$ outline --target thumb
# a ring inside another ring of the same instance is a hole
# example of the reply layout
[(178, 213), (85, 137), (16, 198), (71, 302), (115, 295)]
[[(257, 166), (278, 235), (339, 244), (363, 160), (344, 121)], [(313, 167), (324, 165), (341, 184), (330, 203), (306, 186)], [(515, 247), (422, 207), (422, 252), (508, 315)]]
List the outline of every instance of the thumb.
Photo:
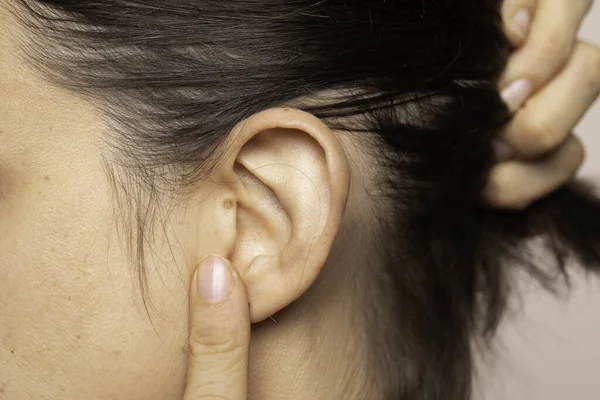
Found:
[(229, 261), (217, 255), (211, 255), (202, 260), (193, 278), (190, 293), (190, 322), (188, 374), (184, 400), (200, 399), (247, 400), (248, 357), (250, 333), (249, 310), (245, 289)]

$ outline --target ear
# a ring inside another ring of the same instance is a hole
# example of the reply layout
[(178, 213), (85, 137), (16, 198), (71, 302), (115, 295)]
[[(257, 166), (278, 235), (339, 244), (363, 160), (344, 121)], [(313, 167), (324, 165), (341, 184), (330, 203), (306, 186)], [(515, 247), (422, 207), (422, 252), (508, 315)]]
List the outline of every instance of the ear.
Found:
[(216, 208), (215, 212), (229, 213), (232, 209), (236, 218), (216, 218), (217, 221), (228, 221), (233, 227), (219, 227), (221, 231), (235, 231), (229, 252), (229, 257), (243, 281), (248, 293), (252, 322), (258, 322), (271, 316), (297, 299), (315, 282), (324, 265), (342, 222), (349, 191), (350, 174), (348, 160), (339, 140), (331, 129), (315, 116), (297, 109), (278, 108), (267, 110), (254, 115), (237, 126), (232, 132), (225, 159), (221, 159), (212, 179), (229, 187), (227, 191), (234, 200), (229, 199), (227, 207)]

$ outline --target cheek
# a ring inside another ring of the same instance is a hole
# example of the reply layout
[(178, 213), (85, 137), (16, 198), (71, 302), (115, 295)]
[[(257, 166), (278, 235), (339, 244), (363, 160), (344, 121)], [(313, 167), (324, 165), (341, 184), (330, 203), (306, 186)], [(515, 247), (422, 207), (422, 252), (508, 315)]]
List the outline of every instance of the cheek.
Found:
[[(0, 399), (21, 400), (38, 399), (121, 399), (180, 398), (186, 360), (183, 349), (187, 335), (187, 284), (177, 274), (157, 273), (170, 265), (148, 258), (150, 299), (147, 309), (141, 300), (138, 282), (129, 258), (124, 253), (125, 237), (117, 231), (113, 214), (113, 199), (98, 150), (106, 131), (103, 121), (93, 107), (72, 94), (41, 81), (25, 67), (11, 51), (10, 35), (0, 35), (0, 239)], [(2, 30), (11, 22), (2, 20)], [(163, 255), (163, 261), (173, 259)]]
[[(78, 168), (63, 176), (50, 172), (29, 179), (17, 196), (4, 198), (0, 206), (0, 322), (0, 398), (19, 400), (31, 398), (126, 398), (130, 399), (175, 397), (179, 394), (185, 369), (186, 296), (174, 278), (157, 276), (156, 271), (150, 268), (150, 318), (141, 299), (137, 278), (128, 257), (122, 252), (124, 236), (118, 234), (114, 221), (111, 197), (102, 171), (77, 172)], [(160, 277), (165, 283), (157, 284)]]

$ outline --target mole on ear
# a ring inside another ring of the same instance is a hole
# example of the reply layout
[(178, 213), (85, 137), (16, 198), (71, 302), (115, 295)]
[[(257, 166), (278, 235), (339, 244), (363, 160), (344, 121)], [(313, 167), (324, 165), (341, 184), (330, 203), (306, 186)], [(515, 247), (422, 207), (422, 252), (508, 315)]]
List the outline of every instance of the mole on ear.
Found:
[(229, 199), (225, 199), (223, 203), (223, 208), (226, 210), (230, 210), (234, 207), (234, 203), (233, 200)]

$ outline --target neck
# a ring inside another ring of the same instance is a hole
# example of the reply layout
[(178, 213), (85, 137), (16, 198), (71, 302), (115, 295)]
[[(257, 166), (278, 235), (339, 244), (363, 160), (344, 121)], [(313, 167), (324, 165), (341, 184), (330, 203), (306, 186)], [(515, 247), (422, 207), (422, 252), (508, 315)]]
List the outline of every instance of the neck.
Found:
[(364, 345), (348, 333), (357, 331), (359, 322), (349, 319), (348, 304), (338, 299), (329, 301), (310, 294), (275, 316), (277, 322), (267, 320), (253, 327), (250, 362), (250, 399), (272, 400), (279, 399), (300, 400), (373, 399), (372, 392), (365, 396), (367, 378)]
[[(358, 311), (364, 307), (364, 301), (357, 292), (357, 276), (350, 271), (359, 261), (368, 256), (348, 249), (359, 249), (369, 246), (367, 238), (356, 234), (372, 224), (367, 213), (355, 213), (347, 217), (335, 242), (328, 261), (317, 284), (290, 306), (275, 316), (276, 322), (268, 320), (254, 326), (252, 331), (249, 381), (250, 389), (249, 400), (278, 400), (282, 399), (297, 400), (358, 400), (383, 398), (374, 387), (377, 380), (367, 362), (366, 323)], [(350, 196), (347, 210), (359, 209), (359, 204), (369, 197), (361, 192)], [(352, 185), (353, 191), (360, 191), (363, 185), (359, 182)]]

